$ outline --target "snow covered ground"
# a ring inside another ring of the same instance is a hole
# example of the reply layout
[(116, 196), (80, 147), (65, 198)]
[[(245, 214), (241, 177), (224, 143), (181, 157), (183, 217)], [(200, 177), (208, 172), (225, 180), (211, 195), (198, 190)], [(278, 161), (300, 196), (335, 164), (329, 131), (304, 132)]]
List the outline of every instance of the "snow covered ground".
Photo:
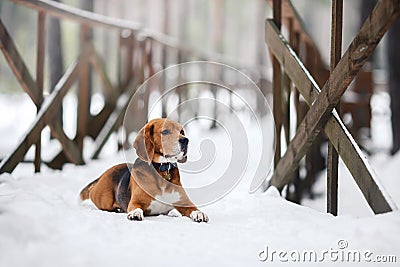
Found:
[[(400, 164), (400, 152), (393, 156), (389, 155), (392, 144), (392, 140), (390, 114), (390, 98), (387, 93), (381, 92), (374, 95), (371, 100), (372, 117), (371, 126), (371, 138), (366, 140), (363, 145), (373, 152), (368, 158), (377, 175), (380, 182), (395, 203), (400, 207), (400, 181), (397, 174)], [(351, 175), (342, 161), (340, 161), (339, 170), (339, 214), (343, 215), (347, 214), (359, 216), (367, 216), (373, 214)], [(314, 192), (322, 196), (313, 200), (305, 199), (302, 204), (320, 211), (326, 211), (326, 170), (320, 173), (319, 178), (314, 186)]]
[[(201, 208), (209, 215), (210, 223), (195, 223), (186, 218), (174, 218), (165, 216), (147, 217), (141, 222), (128, 221), (126, 215), (99, 211), (89, 204), (82, 205), (78, 203), (77, 196), (80, 189), (110, 165), (123, 161), (122, 155), (116, 155), (78, 167), (68, 165), (61, 171), (45, 170), (40, 174), (31, 174), (31, 165), (21, 164), (13, 175), (6, 174), (0, 175), (0, 266), (118, 266), (122, 264), (130, 266), (249, 266), (277, 263), (285, 259), (291, 262), (298, 258), (305, 264), (309, 256), (303, 261), (304, 251), (315, 251), (315, 255), (326, 264), (342, 263), (341, 252), (359, 251), (361, 256), (360, 261), (374, 260), (377, 255), (394, 256), (399, 260), (400, 237), (400, 212), (394, 212), (382, 215), (358, 218), (348, 215), (336, 217), (288, 202), (279, 196), (274, 187), (265, 193), (249, 195), (247, 191), (249, 183), (245, 181), (227, 196), (211, 205)], [(280, 259), (271, 251), (282, 251), (290, 253)], [(269, 255), (265, 262), (259, 260), (265, 257), (266, 246)], [(344, 250), (338, 247), (344, 245), (349, 244)], [(334, 256), (324, 254), (325, 249)], [(364, 259), (366, 252), (368, 257)]]
[[(400, 261), (400, 211), (373, 216), (345, 168), (341, 166), (339, 216), (335, 217), (323, 212), (325, 205), (324, 196), (306, 203), (309, 207), (293, 204), (280, 197), (275, 189), (271, 188), (265, 193), (247, 194), (252, 176), (247, 174), (235, 189), (224, 198), (201, 208), (210, 218), (210, 223), (195, 223), (186, 218), (175, 218), (164, 216), (147, 217), (141, 223), (127, 220), (126, 215), (99, 211), (89, 203), (79, 203), (78, 196), (80, 189), (97, 177), (110, 166), (124, 161), (124, 155), (108, 152), (99, 160), (90, 162), (84, 166), (66, 165), (61, 172), (43, 167), (41, 174), (33, 174), (33, 164), (20, 164), (12, 174), (0, 174), (0, 266), (117, 266), (121, 264), (132, 266), (256, 266), (294, 263), (299, 267), (315, 261), (328, 265), (367, 263), (371, 266), (377, 266), (379, 261)], [(396, 174), (400, 161), (400, 154), (392, 158), (381, 154), (371, 157), (372, 163), (395, 202), (400, 206), (399, 180)], [(10, 149), (4, 149), (13, 145), (15, 135), (10, 135), (10, 129), (18, 133), (18, 129), (0, 127), (2, 154)], [(10, 114), (15, 123), (9, 122), (9, 118), (2, 117), (2, 125), (17, 127), (18, 115)], [(324, 179), (320, 179), (315, 189), (319, 192), (324, 192)], [(191, 174), (184, 174), (182, 178), (190, 184)], [(393, 267), (397, 263), (388, 263)]]

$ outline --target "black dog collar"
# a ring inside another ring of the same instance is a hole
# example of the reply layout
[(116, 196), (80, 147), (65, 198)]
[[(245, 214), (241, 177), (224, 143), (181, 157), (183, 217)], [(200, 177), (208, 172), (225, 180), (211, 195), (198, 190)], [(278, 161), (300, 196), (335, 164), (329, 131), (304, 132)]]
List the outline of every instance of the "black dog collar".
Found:
[(154, 167), (155, 168), (161, 172), (169, 171), (175, 168), (177, 168), (177, 164), (175, 163), (165, 162), (167, 163), (160, 163), (152, 162), (152, 164)]

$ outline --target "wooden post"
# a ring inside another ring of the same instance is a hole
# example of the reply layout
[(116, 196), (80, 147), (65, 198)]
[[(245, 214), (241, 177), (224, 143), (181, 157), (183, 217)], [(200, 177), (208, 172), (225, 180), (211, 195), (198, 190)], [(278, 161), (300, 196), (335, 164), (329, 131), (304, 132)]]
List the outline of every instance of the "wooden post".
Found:
[[(36, 81), (37, 89), (40, 94), (43, 94), (43, 72), (44, 68), (45, 46), (45, 26), (46, 16), (43, 11), (38, 11), (38, 18), (37, 41), (37, 48)], [(35, 172), (40, 172), (41, 158), (41, 132), (39, 132), (35, 146), (35, 153), (34, 166)], [(41, 107), (41, 103), (36, 104), (38, 113)]]
[[(17, 146), (0, 164), (0, 174), (6, 172), (10, 173), (14, 170), (18, 163), (22, 161), (28, 150), (34, 142), (46, 124), (54, 119), (54, 115), (61, 104), (63, 98), (68, 91), (68, 90), (75, 81), (78, 73), (79, 66), (77, 62), (73, 62), (60, 80), (51, 94), (47, 97), (45, 102), (41, 108), (35, 120), (28, 129), (25, 135), (20, 140)], [(75, 154), (73, 158), (71, 158), (72, 162), (77, 163), (77, 165), (81, 157)], [(61, 145), (64, 142), (60, 141)]]
[[(180, 86), (177, 88), (178, 98), (178, 105), (177, 109), (178, 117), (178, 121), (181, 122), (182, 120), (182, 108), (183, 96), (185, 89), (186, 91), (186, 86)], [(177, 52), (177, 64), (183, 63), (182, 62), (182, 52), (183, 51), (179, 50)], [(179, 84), (181, 84), (182, 78), (182, 72), (179, 72), (178, 76), (179, 82)]]
[[(281, 188), (289, 182), (291, 175), (297, 167), (299, 162), (314, 141), (320, 131), (326, 124), (331, 117), (331, 114), (346, 89), (373, 51), (387, 30), (400, 13), (400, 4), (395, 0), (383, 0), (378, 2), (375, 8), (360, 30), (339, 62), (329, 78), (322, 91), (315, 100), (309, 111), (300, 125), (299, 129), (293, 139), (281, 160), (279, 162), (271, 179), (271, 185)], [(371, 202), (373, 210), (378, 212), (387, 207), (377, 207)], [(271, 27), (276, 27), (273, 22)]]
[[(282, 108), (281, 107), (281, 76), (282, 76), (280, 64), (274, 56), (272, 61), (273, 67), (273, 114), (275, 122), (276, 131), (275, 135), (276, 144), (274, 160), (274, 166), (276, 167), (280, 159), (281, 155), (281, 137), (280, 139), (282, 122), (281, 115)], [(281, 0), (273, 0), (273, 20), (277, 28), (280, 30), (281, 26), (281, 12), (282, 4)]]
[(128, 61), (126, 67), (127, 76), (127, 80), (126, 85), (124, 89), (125, 90), (129, 82), (132, 78), (134, 74), (133, 62), (134, 60), (134, 54), (135, 36), (132, 30), (130, 33), (127, 42), (127, 50), (128, 48), (127, 55), (127, 59)]
[(134, 52), (133, 54), (134, 46), (134, 33), (129, 30), (121, 30), (119, 36), (119, 62), (118, 66), (119, 70), (118, 78), (119, 76), (119, 93), (124, 92), (133, 75), (133, 68)]
[(118, 54), (117, 61), (117, 72), (118, 84), (119, 92), (122, 92), (123, 84), (123, 72), (122, 74), (123, 68), (123, 58), (125, 55), (124, 50), (123, 52), (123, 47), (125, 43), (125, 42), (122, 36), (122, 30), (120, 30), (119, 33), (118, 47), (118, 51), (117, 56)]
[[(168, 95), (163, 95), (165, 93), (167, 83), (167, 79), (166, 75), (162, 75), (161, 87), (159, 88), (161, 96), (163, 94), (161, 101), (162, 105), (162, 117), (165, 118), (167, 117), (167, 103)], [(168, 48), (166, 45), (160, 43), (162, 52), (161, 61), (161, 65), (162, 69), (163, 69), (167, 68), (168, 64), (168, 60), (167, 56)]]
[[(152, 54), (151, 56), (152, 50), (152, 40), (151, 38), (147, 38), (143, 41), (143, 45), (141, 49), (142, 51), (142, 69), (143, 77), (140, 83), (144, 83), (152, 74), (151, 75)], [(143, 107), (141, 111), (142, 123), (143, 126), (146, 123), (148, 119), (149, 103), (150, 92), (152, 91), (152, 86), (150, 82), (148, 89), (142, 94), (143, 99)]]
[[(329, 140), (328, 143), (328, 150), (327, 173), (327, 212), (337, 216), (338, 194), (338, 154), (333, 145)], [(342, 30), (343, 8), (343, 0), (332, 0), (332, 13), (331, 36), (331, 44), (330, 67), (330, 73), (332, 74), (341, 57), (342, 37)], [(336, 108), (340, 115), (340, 101), (336, 107)], [(327, 88), (330, 90), (333, 88)]]
[[(283, 104), (282, 114), (283, 116), (282, 121), (284, 129), (285, 139), (286, 145), (289, 144), (290, 140), (290, 105), (291, 85), (291, 81), (287, 74), (284, 71), (283, 76), (283, 81), (282, 79), (284, 89), (282, 93), (286, 94), (285, 95), (283, 99), (282, 97), (282, 106)], [(293, 19), (289, 19), (288, 25), (288, 29), (291, 42), (293, 38), (294, 32), (293, 23)], [(291, 45), (293, 45), (292, 41)]]
[[(293, 183), (294, 187), (294, 191), (290, 199), (288, 199), (296, 203), (300, 203), (304, 190), (303, 181), (300, 176), (299, 168), (297, 168), (294, 175), (294, 179)], [(296, 87), (294, 83), (291, 82), (289, 75), (285, 71), (285, 75), (290, 82), (289, 92), (288, 99), (290, 100), (290, 93), (293, 86), (293, 95), (294, 109), (296, 112), (296, 124), (295, 129), (297, 130), (301, 120), (301, 114), (299, 98), (299, 92)], [(293, 17), (289, 21), (289, 42), (295, 52), (299, 55), (300, 47), (300, 33), (295, 30), (293, 26), (294, 24)], [(290, 103), (289, 101), (287, 108), (288, 118), (288, 132), (286, 137), (288, 145), (290, 141)], [(288, 192), (287, 197), (291, 193), (288, 185)]]
[[(63, 76), (65, 70), (62, 50), (63, 49), (61, 32), (60, 19), (56, 17), (52, 16), (48, 16), (46, 30), (46, 37), (47, 41), (46, 46), (48, 60), (48, 64), (50, 88), (49, 92), (52, 92), (62, 76)], [(55, 116), (54, 120), (58, 120), (62, 127), (63, 123), (63, 109), (61, 105), (59, 110)], [(54, 0), (60, 4), (60, 0)], [(49, 138), (53, 138), (52, 134)], [(48, 14), (46, 9), (46, 14)]]
[[(287, 72), (283, 72), (282, 85), (283, 85), (282, 96), (283, 94), (281, 106), (282, 105), (281, 117), (282, 115), (282, 124), (284, 132), (286, 147), (290, 141), (290, 101), (291, 87), (291, 83), (290, 79), (286, 73)], [(293, 191), (292, 186), (286, 186), (286, 199), (292, 201), (296, 202), (293, 197), (296, 193), (297, 189), (295, 186)], [(289, 36), (290, 40), (292, 40), (293, 30), (293, 19), (289, 17), (287, 28), (288, 28)]]
[[(83, 149), (83, 138), (87, 135), (88, 129), (88, 122), (90, 111), (90, 74), (90, 67), (89, 63), (86, 59), (80, 66), (79, 77), (79, 88), (78, 99), (77, 128), (77, 141), (80, 152), (82, 153)], [(90, 41), (91, 37), (90, 27), (86, 24), (82, 24), (81, 27), (80, 37), (81, 53), (85, 53), (89, 52), (85, 48)]]
[(387, 70), (388, 74), (388, 89), (390, 96), (391, 102), (390, 106), (392, 115), (391, 120), (393, 144), (391, 152), (393, 156), (396, 152), (400, 150), (400, 123), (399, 125), (400, 117), (400, 78), (399, 74), (400, 64), (400, 53), (399, 49), (400, 37), (400, 19), (397, 19), (388, 33), (387, 44), (388, 68)]
[[(169, 27), (170, 15), (169, 10), (170, 4), (170, 0), (166, 0), (162, 2), (164, 3), (163, 24), (162, 32), (167, 35), (169, 32)], [(167, 68), (168, 62), (168, 54), (167, 56), (168, 51), (169, 51), (167, 46), (166, 45), (162, 45), (162, 67), (163, 69)], [(162, 106), (162, 116), (163, 118), (167, 117), (167, 102), (168, 96), (164, 95), (161, 100)], [(163, 80), (162, 82), (163, 88), (160, 88), (160, 92), (162, 96), (165, 93), (167, 80), (166, 79), (165, 75), (163, 75)]]
[[(398, 209), (390, 199), (385, 198), (384, 190), (377, 182), (377, 177), (368, 161), (355, 141), (344, 125), (335, 109), (324, 128), (328, 137), (336, 148), (360, 189), (369, 205), (375, 213), (380, 213)], [(266, 40), (270, 49), (274, 54), (281, 64), (285, 63), (285, 70), (303, 97), (309, 107), (313, 104), (317, 96), (321, 94), (321, 90), (314, 78), (310, 74), (296, 54), (280, 33), (272, 20), (267, 20), (266, 25)], [(275, 185), (272, 177), (270, 184)], [(298, 131), (302, 130), (299, 124)]]
[(18, 51), (15, 44), (2, 21), (0, 17), (0, 49), (4, 55), (6, 60), (22, 88), (29, 96), (36, 105), (40, 104), (43, 100), (43, 96), (37, 88), (36, 82), (33, 79), (28, 68), (22, 58), (22, 57)]

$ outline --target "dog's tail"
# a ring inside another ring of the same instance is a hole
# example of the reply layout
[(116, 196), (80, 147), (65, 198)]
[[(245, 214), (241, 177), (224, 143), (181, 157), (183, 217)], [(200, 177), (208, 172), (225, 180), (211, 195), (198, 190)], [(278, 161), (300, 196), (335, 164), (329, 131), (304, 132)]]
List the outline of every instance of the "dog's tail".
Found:
[(81, 201), (83, 201), (89, 198), (89, 194), (91, 190), (96, 184), (98, 182), (99, 178), (95, 180), (90, 183), (84, 188), (82, 189), (80, 193), (80, 197)]

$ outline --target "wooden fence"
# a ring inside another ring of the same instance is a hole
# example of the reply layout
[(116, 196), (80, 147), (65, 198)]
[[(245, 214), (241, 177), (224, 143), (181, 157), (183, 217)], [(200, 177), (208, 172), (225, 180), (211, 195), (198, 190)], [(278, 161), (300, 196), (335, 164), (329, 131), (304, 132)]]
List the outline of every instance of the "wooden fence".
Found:
[[(18, 163), (22, 161), (31, 146), (35, 145), (35, 170), (39, 172), (41, 161), (41, 132), (45, 126), (49, 126), (52, 134), (61, 144), (62, 150), (48, 165), (54, 168), (60, 168), (66, 162), (84, 164), (83, 152), (84, 138), (90, 135), (95, 141), (95, 147), (90, 158), (97, 158), (110, 134), (120, 127), (125, 109), (136, 89), (142, 82), (156, 71), (155, 61), (161, 62), (161, 69), (168, 65), (167, 54), (172, 51), (176, 58), (174, 64), (188, 60), (209, 60), (222, 62), (238, 68), (240, 63), (227, 60), (219, 55), (204, 53), (162, 34), (146, 31), (136, 24), (122, 20), (114, 19), (46, 0), (11, 0), (36, 11), (38, 15), (37, 46), (37, 61), (35, 78), (31, 74), (0, 18), (0, 47), (9, 65), (21, 86), (37, 107), (38, 113), (36, 118), (16, 147), (0, 164), (0, 173), (13, 171)], [(398, 209), (385, 194), (365, 156), (343, 123), (337, 110), (339, 100), (400, 11), (399, 2), (392, 0), (380, 0), (345, 53), (341, 57), (342, 0), (333, 0), (332, 13), (332, 45), (330, 73), (323, 71), (321, 58), (311, 37), (307, 34), (299, 17), (289, 0), (272, 0), (274, 19), (266, 20), (266, 42), (273, 55), (273, 108), (276, 125), (277, 147), (275, 157), (275, 169), (270, 183), (280, 189), (292, 181), (300, 161), (315, 141), (319, 132), (323, 129), (331, 143), (328, 164), (328, 211), (337, 214), (337, 152), (343, 160), (375, 214)], [(49, 96), (45, 98), (43, 94), (43, 70), (45, 54), (46, 16), (73, 21), (80, 25), (80, 55), (67, 69)], [(103, 59), (96, 50), (90, 37), (90, 31), (97, 27), (119, 32), (119, 44), (118, 48), (119, 62), (117, 84), (112, 84)], [(72, 141), (65, 133), (61, 122), (53, 116), (60, 110), (63, 98), (75, 82), (79, 82), (77, 130), (76, 136)], [(292, 141), (289, 134), (290, 116), (288, 96), (293, 87), (295, 97), (295, 106), (299, 115), (299, 97), (300, 93), (310, 108), (302, 121), (298, 120), (297, 131)], [(101, 112), (93, 116), (89, 111), (91, 98), (90, 79), (92, 71), (96, 72), (100, 78), (104, 88), (105, 104)], [(288, 147), (281, 158), (280, 135), (282, 127), (287, 128), (285, 134)], [(289, 41), (286, 40), (280, 30), (283, 21), (289, 31)], [(306, 45), (304, 50), (299, 49), (302, 41)], [(159, 59), (154, 59), (155, 55), (160, 55)], [(258, 66), (256, 72), (264, 68)]]
[[(144, 80), (154, 74), (157, 66), (164, 69), (169, 64), (174, 64), (190, 60), (217, 61), (239, 68), (241, 63), (224, 58), (218, 54), (204, 53), (166, 35), (144, 29), (136, 23), (112, 18), (75, 8), (59, 3), (47, 0), (11, 0), (15, 3), (29, 8), (38, 14), (37, 45), (37, 72), (35, 77), (31, 75), (25, 63), (14, 42), (0, 18), (0, 47), (9, 65), (21, 86), (30, 97), (38, 110), (37, 117), (13, 151), (0, 162), (0, 173), (13, 171), (17, 165), (22, 161), (31, 146), (35, 144), (35, 171), (40, 171), (41, 159), (41, 132), (45, 126), (50, 126), (51, 134), (62, 144), (62, 151), (46, 165), (55, 168), (61, 168), (64, 163), (69, 162), (76, 164), (84, 164), (83, 153), (84, 139), (87, 135), (95, 140), (95, 148), (91, 155), (92, 159), (97, 158), (109, 136), (121, 126), (124, 112), (137, 88)], [(78, 24), (80, 28), (80, 53), (78, 57), (67, 69), (64, 74), (48, 97), (43, 98), (43, 71), (45, 54), (46, 20), (49, 16), (64, 20), (72, 21)], [(107, 73), (104, 60), (95, 48), (90, 32), (97, 28), (118, 32), (119, 37), (118, 54), (119, 60), (117, 84), (112, 84), (109, 74)], [(77, 114), (76, 137), (72, 140), (65, 134), (61, 121), (56, 119), (54, 115), (61, 109), (63, 98), (75, 82), (79, 82)], [(90, 81), (92, 72), (97, 73), (104, 88), (105, 104), (102, 110), (96, 116), (90, 115), (91, 94)], [(134, 115), (137, 122), (144, 124), (147, 116), (146, 110), (141, 110)], [(249, 69), (250, 72), (255, 71), (261, 73), (262, 66), (256, 66), (255, 69)], [(172, 56), (175, 62), (170, 62)]]
[[(382, 213), (397, 209), (395, 205), (385, 193), (368, 161), (342, 121), (338, 112), (335, 108), (349, 85), (373, 51), (393, 21), (398, 17), (400, 10), (400, 5), (398, 1), (388, 0), (379, 1), (370, 15), (363, 25), (345, 53), (341, 57), (342, 0), (332, 0), (332, 20), (330, 76), (321, 89), (316, 80), (318, 76), (314, 78), (302, 60), (304, 55), (299, 55), (299, 43), (303, 41), (308, 44), (312, 43), (311, 38), (303, 33), (301, 20), (292, 15), (292, 27), (289, 27), (290, 42), (288, 42), (280, 31), (282, 23), (282, 14), (297, 14), (289, 0), (273, 0), (273, 7), (274, 19), (266, 19), (266, 42), (273, 55), (273, 90), (274, 98), (273, 107), (277, 130), (277, 148), (275, 156), (275, 168), (270, 183), (280, 189), (292, 181), (300, 161), (312, 145), (320, 131), (324, 130), (332, 145), (329, 150), (328, 161), (328, 176), (327, 180), (328, 194), (327, 209), (333, 214), (337, 214), (337, 173), (338, 158), (336, 152), (340, 155), (356, 182), (372, 210), (376, 213)], [(288, 101), (283, 101), (282, 96), (285, 87), (282, 81), (282, 75), (287, 76), (296, 89), (302, 96), (310, 107), (303, 120), (298, 125), (296, 133), (282, 157), (279, 138), (282, 126), (282, 110), (287, 109)], [(306, 52), (306, 59), (315, 54)]]

